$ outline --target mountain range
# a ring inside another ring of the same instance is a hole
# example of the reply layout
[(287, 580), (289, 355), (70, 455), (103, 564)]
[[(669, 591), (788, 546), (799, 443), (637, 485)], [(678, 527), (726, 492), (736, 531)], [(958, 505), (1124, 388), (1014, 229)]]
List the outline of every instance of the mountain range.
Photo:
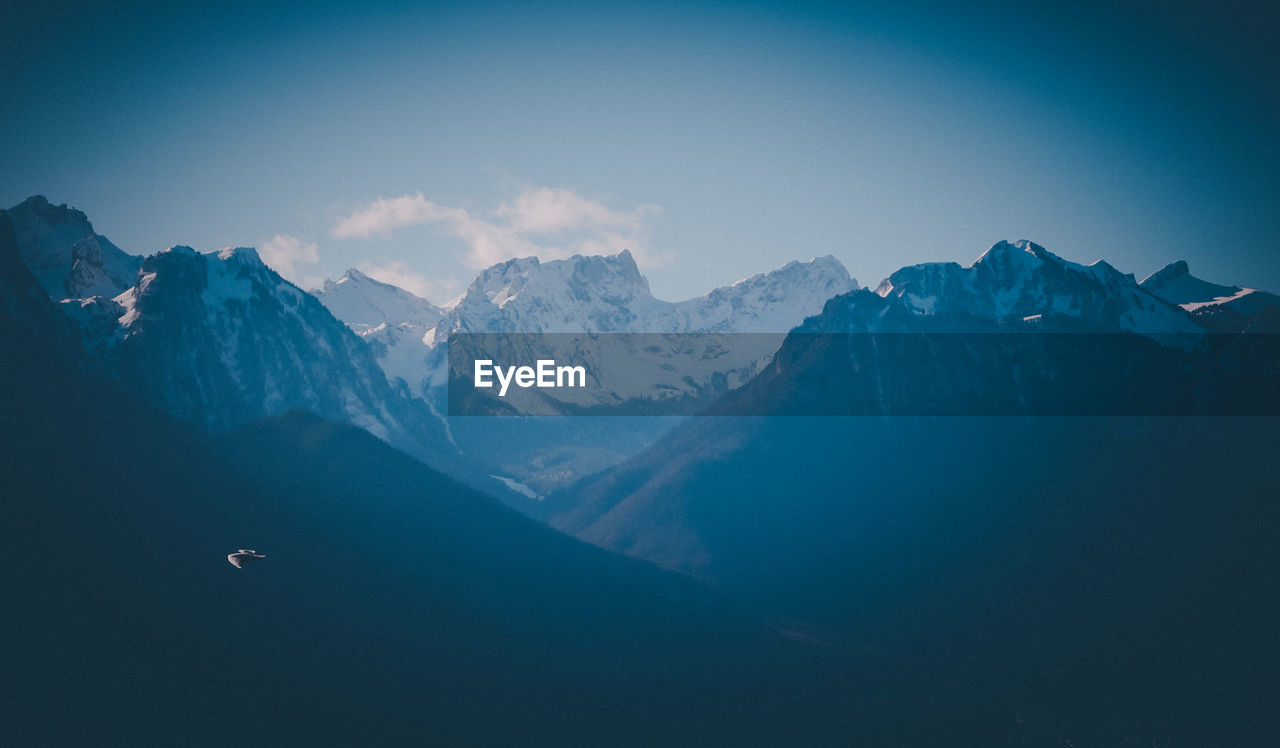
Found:
[(77, 327), (95, 369), (172, 414), (213, 431), (224, 431), (297, 408), (361, 427), (388, 442), (438, 466), (448, 466), (450, 453), (444, 427), (424, 403), (386, 381), (368, 346), (314, 298), (281, 278), (250, 248), (231, 248), (204, 253), (179, 245), (144, 258), (128, 255), (97, 233), (82, 213), (35, 196), (9, 211), (17, 253), (48, 295)]
[[(452, 333), (611, 333), (634, 332), (669, 333), (784, 333), (809, 315), (819, 312), (827, 299), (858, 287), (841, 264), (831, 256), (790, 263), (778, 270), (749, 277), (700, 297), (680, 302), (665, 302), (654, 297), (629, 251), (610, 256), (581, 256), (545, 262), (532, 257), (509, 260), (482, 271), (463, 295), (440, 308), (352, 269), (314, 293), (332, 312), (372, 345), (388, 379), (404, 381), (415, 394), (438, 403), (445, 401), (440, 392), (447, 382), (444, 344)], [(753, 375), (777, 346), (760, 350), (742, 348), (705, 371), (695, 366), (696, 357), (677, 353), (673, 365), (681, 374), (662, 386), (689, 394), (700, 394), (715, 377), (741, 382)], [(617, 402), (654, 395), (653, 391), (611, 391)], [(590, 358), (590, 351), (568, 351), (568, 360)], [(560, 412), (553, 406), (546, 414)]]
[[(1075, 266), (1030, 243), (1000, 243), (967, 268), (945, 263), (905, 268), (873, 291), (859, 290), (835, 298), (791, 333), (764, 372), (711, 407), (710, 415), (683, 422), (633, 458), (550, 495), (534, 509), (539, 518), (588, 542), (697, 576), (769, 616), (810, 623), (816, 636), (893, 654), (904, 667), (925, 669), (962, 691), (981, 694), (1088, 741), (1185, 739), (1193, 743), (1255, 741), (1280, 729), (1258, 709), (1280, 694), (1280, 650), (1265, 632), (1280, 603), (1274, 591), (1280, 511), (1271, 488), (1280, 477), (1270, 453), (1280, 437), (1280, 361), (1273, 335), (1207, 335), (1197, 316), (1105, 266)], [(1207, 369), (1172, 415), (1090, 415), (1115, 403), (1128, 408), (1174, 389), (1198, 366)], [(1059, 408), (1082, 401), (1086, 417), (1030, 417), (1025, 407), (1038, 398)], [(921, 396), (963, 405), (949, 416), (918, 415)], [(1207, 400), (1207, 415), (1187, 415)]]
[[(669, 348), (664, 370), (641, 377), (613, 376), (610, 381), (636, 386), (615, 388), (588, 402), (575, 401), (572, 394), (525, 404), (524, 413), (556, 415), (592, 407), (617, 410), (637, 401), (667, 397), (688, 397), (690, 410), (754, 376), (766, 365), (787, 330), (821, 309), (827, 298), (859, 287), (839, 262), (830, 256), (786, 265), (679, 303), (655, 298), (629, 251), (620, 254), (543, 262), (534, 257), (511, 260), (483, 270), (461, 297), (439, 307), (353, 269), (314, 293), (368, 343), (390, 381), (401, 382), (439, 413), (447, 413), (448, 337), (450, 333), (625, 333), (775, 333), (740, 339), (711, 358), (695, 349), (663, 340), (651, 341)], [(480, 465), (481, 485), (524, 509), (529, 500), (616, 463), (642, 449), (667, 428), (670, 422), (602, 416), (594, 420), (543, 419), (535, 423), (498, 423), (488, 418), (450, 419), (449, 430), (457, 450)], [(565, 349), (563, 359), (591, 365), (593, 371), (604, 371), (637, 359), (636, 350), (610, 350), (610, 342), (624, 347), (638, 343), (633, 337), (610, 340), (595, 337)]]
[[(854, 707), (850, 692), (828, 689), (839, 671), (814, 664), (813, 646), (795, 642), (694, 581), (606, 553), (537, 525), (360, 430), (295, 410), (214, 436), (171, 416), (87, 367), (77, 340), (52, 331), (71, 328), (17, 256), (10, 219), (0, 211), (0, 342), (9, 353), (0, 388), (0, 429), (7, 452), (0, 475), (0, 582), (9, 599), (3, 613), (5, 736), (27, 744), (225, 743), (257, 740), (274, 744), (441, 741), (475, 745), (499, 742), (615, 742), (620, 736), (663, 743), (685, 740), (741, 741), (762, 733), (783, 740), (818, 740), (833, 714)], [(261, 549), (267, 557), (245, 570), (228, 565), (225, 554), (245, 545)]]
[[(462, 428), (462, 445), (444, 417), (445, 348), (436, 344), (436, 334), (464, 330), (711, 331), (755, 329), (783, 332), (820, 307), (827, 297), (857, 286), (832, 257), (787, 266), (685, 302), (669, 303), (654, 298), (629, 253), (541, 263), (534, 257), (500, 264), (481, 273), (465, 295), (443, 308), (353, 270), (308, 295), (267, 267), (251, 247), (200, 252), (180, 245), (144, 258), (125, 253), (96, 231), (82, 212), (35, 196), (10, 210), (19, 254), (46, 292), (75, 323), (97, 369), (171, 413), (211, 429), (226, 430), (297, 408), (358, 426), (440, 468), (500, 494), (508, 494), (505, 484), (489, 477), (517, 456), (473, 448), (489, 439), (482, 424)], [(631, 424), (602, 441), (612, 448), (576, 450), (571, 436), (544, 435), (539, 455), (519, 455), (520, 463), (545, 459), (549, 450), (569, 457), (569, 469), (556, 469), (556, 485), (617, 461), (653, 438), (653, 425)], [(686, 385), (699, 393), (713, 377), (737, 370), (732, 382), (746, 381), (769, 358), (772, 344), (702, 374), (703, 382)]]
[[(967, 268), (954, 263), (932, 263), (905, 267), (890, 275), (876, 290), (876, 294), (894, 303), (889, 307), (913, 317), (965, 318), (1002, 324), (1057, 318), (1071, 319), (1079, 328), (1097, 332), (1194, 333), (1202, 329), (1181, 309), (1143, 288), (1131, 274), (1123, 274), (1104, 261), (1083, 265), (1066, 260), (1029, 241), (999, 242), (989, 249)], [(855, 323), (850, 331), (873, 332), (891, 323), (868, 317)]]
[[(0, 348), (6, 351), (0, 426), (10, 451), (0, 478), (5, 505), (6, 702), (20, 706), (10, 731), (56, 742), (235, 740), (514, 742), (929, 742), (1266, 744), (1280, 734), (1271, 706), (1278, 698), (1276, 502), (1280, 361), (1270, 343), (1280, 304), (1267, 292), (1203, 282), (1176, 262), (1141, 282), (1103, 262), (1081, 266), (1030, 242), (999, 242), (974, 262), (909, 265), (869, 291), (829, 257), (790, 265), (681, 303), (655, 300), (629, 253), (551, 262), (517, 259), (484, 270), (461, 298), (440, 307), (353, 270), (312, 295), (285, 281), (246, 247), (203, 252), (179, 245), (141, 259), (118, 250), (73, 209), (35, 197), (0, 215)], [(695, 418), (447, 418), (432, 397), (445, 332), (776, 332), (780, 345)], [(1074, 398), (1144, 415), (1037, 418)], [(971, 397), (955, 416), (919, 415), (928, 393)], [(236, 547), (256, 547), (268, 557), (241, 571), (224, 561)], [(861, 418), (804, 418), (815, 401)], [(1142, 406), (1150, 396), (1176, 405), (1168, 416)], [(898, 336), (908, 344), (866, 348), (878, 336)], [(521, 517), (493, 495), (569, 536)]]

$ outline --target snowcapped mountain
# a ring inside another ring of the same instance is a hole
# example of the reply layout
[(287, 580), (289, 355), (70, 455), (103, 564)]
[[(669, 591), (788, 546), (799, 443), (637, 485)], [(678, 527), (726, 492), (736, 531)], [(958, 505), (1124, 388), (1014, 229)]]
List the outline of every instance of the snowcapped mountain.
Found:
[(1187, 262), (1180, 260), (1170, 264), (1146, 278), (1139, 284), (1143, 289), (1169, 302), (1191, 311), (1202, 306), (1229, 302), (1254, 291), (1236, 286), (1227, 286), (1210, 283), (1190, 274)]
[(1222, 332), (1267, 331), (1272, 332), (1280, 331), (1280, 296), (1251, 288), (1215, 284), (1191, 275), (1186, 261), (1177, 261), (1154, 273), (1139, 284), (1143, 289), (1189, 312), (1198, 323), (1207, 328)]
[[(552, 525), (602, 547), (710, 578), (736, 590), (769, 587), (768, 604), (796, 604), (804, 581), (842, 569), (851, 585), (878, 577), (875, 556), (918, 541), (915, 530), (881, 545), (850, 542), (867, 528), (903, 511), (880, 528), (893, 533), (925, 517), (942, 538), (955, 531), (956, 522), (939, 518), (940, 502), (957, 510), (956, 521), (993, 495), (1009, 496), (1017, 507), (1057, 494), (1046, 506), (1076, 507), (1099, 496), (1098, 476), (1124, 475), (1131, 485), (1107, 491), (1097, 506), (1107, 516), (1137, 491), (1149, 491), (1149, 473), (1169, 482), (1153, 496), (1159, 505), (1202, 471), (1193, 464), (1210, 452), (1232, 473), (1238, 454), (1251, 451), (1250, 475), (1272, 462), (1246, 432), (1273, 429), (1280, 409), (1280, 347), (1271, 335), (1205, 335), (1198, 317), (1137, 287), (1135, 280), (1100, 262), (1088, 267), (1066, 261), (1029, 242), (999, 243), (969, 267), (937, 262), (904, 268), (882, 283), (877, 293), (863, 288), (834, 298), (792, 332), (761, 374), (718, 399), (706, 413), (734, 417), (689, 419), (616, 467), (552, 491), (532, 511)], [(1242, 430), (1240, 446), (1222, 443), (1216, 427)], [(1162, 345), (1165, 332), (1191, 332), (1181, 338), (1192, 345)], [(949, 572), (956, 557), (946, 554), (929, 574)], [(932, 540), (902, 557), (913, 565)], [(999, 334), (1036, 330), (1102, 334)], [(1270, 489), (1259, 482), (1250, 501), (1260, 500)], [(875, 610), (881, 601), (873, 595), (858, 606)], [(1194, 455), (1194, 460), (1169, 462), (1169, 454)], [(1194, 505), (1202, 499), (1188, 490), (1181, 496)], [(1000, 543), (1020, 534), (999, 533)], [(1135, 469), (1134, 457), (1151, 465)], [(1056, 418), (1083, 415), (1121, 418)]]
[(440, 341), (451, 332), (613, 332), (636, 331), (649, 317), (670, 306), (654, 297), (628, 250), (612, 256), (575, 256), (569, 259), (544, 262), (535, 257), (513, 259), (482, 271), (443, 321), (435, 338)]
[[(708, 356), (686, 349), (670, 360), (609, 346), (637, 344), (638, 340), (595, 340), (586, 348), (566, 352), (566, 357), (606, 374), (615, 387), (599, 401), (577, 402), (572, 392), (555, 402), (522, 404), (521, 413), (555, 413), (595, 407), (616, 408), (634, 399), (660, 395), (697, 401), (741, 384), (759, 371), (777, 349), (787, 331), (821, 309), (826, 299), (859, 287), (837, 259), (827, 256), (807, 262), (792, 262), (773, 272), (758, 274), (694, 299), (674, 303), (655, 298), (629, 251), (610, 256), (582, 256), (543, 262), (536, 258), (517, 258), (481, 271), (461, 297), (442, 308), (402, 303), (404, 292), (351, 272), (314, 293), (369, 344), (389, 381), (403, 380), (411, 392), (443, 413), (448, 372), (444, 342), (451, 332), (663, 332), (770, 332), (728, 346), (733, 356)], [(537, 439), (512, 439), (500, 432), (504, 425), (485, 419), (450, 421), (450, 433), (463, 453), (490, 463), (494, 490), (510, 475), (542, 492), (613, 464), (640, 449), (661, 432), (642, 418), (594, 426), (593, 439), (581, 439), (584, 421), (543, 423)], [(637, 360), (654, 365), (642, 372), (616, 372)], [(437, 309), (443, 314), (436, 321), (430, 311)]]
[(85, 214), (64, 204), (55, 206), (42, 196), (34, 196), (7, 211), (14, 224), (15, 236), (22, 260), (52, 300), (78, 299), (96, 296), (113, 297), (128, 288), (142, 263), (142, 258), (125, 253), (103, 236), (96, 233)]
[[(966, 268), (956, 263), (930, 263), (905, 267), (889, 276), (877, 289), (875, 293), (912, 317), (966, 318), (997, 323), (1059, 319), (1066, 319), (1095, 332), (1122, 331), (1149, 333), (1194, 333), (1204, 331), (1183, 310), (1140, 287), (1132, 274), (1122, 273), (1104, 261), (1083, 265), (1066, 260), (1027, 240), (1014, 242), (1000, 241)], [(877, 331), (878, 322), (864, 319), (868, 331)]]
[(816, 313), (827, 299), (858, 287), (836, 258), (829, 256), (805, 262), (791, 262), (779, 270), (755, 275), (697, 298), (675, 303), (656, 299), (628, 250), (612, 256), (576, 256), (567, 260), (541, 262), (536, 258), (520, 258), (496, 265), (482, 272), (445, 319), (440, 332), (785, 332), (810, 314)]
[[(453, 332), (550, 333), (585, 332), (723, 333), (754, 332), (783, 334), (809, 315), (819, 312), (827, 299), (858, 287), (835, 257), (818, 258), (808, 262), (792, 262), (777, 271), (756, 275), (697, 298), (673, 303), (654, 297), (629, 250), (610, 256), (575, 256), (569, 259), (543, 262), (535, 257), (513, 259), (482, 270), (463, 296), (447, 308), (405, 304), (395, 288), (350, 272), (337, 282), (329, 282), (316, 294), (371, 344), (389, 380), (403, 379), (415, 394), (424, 396), (445, 383), (442, 375), (443, 351), (437, 347)], [(754, 373), (776, 348), (776, 344), (767, 350), (739, 349), (740, 356), (723, 358), (717, 366), (674, 365), (672, 381), (663, 385), (664, 392), (694, 394), (714, 377), (728, 375), (730, 383), (739, 383)], [(596, 361), (597, 368), (609, 366), (609, 359), (626, 360), (628, 356), (586, 351), (573, 360)], [(641, 393), (617, 392), (618, 400)]]
[(806, 317), (819, 312), (828, 299), (858, 288), (858, 284), (835, 257), (828, 255), (805, 262), (793, 261), (776, 270), (752, 276), (725, 287), (718, 288), (704, 296), (673, 304), (647, 320), (647, 332), (673, 331), (781, 333), (791, 330)]
[(121, 378), (178, 416), (214, 429), (228, 428), (300, 407), (329, 419), (352, 423), (392, 443), (403, 443), (410, 434), (392, 401), (396, 398), (366, 346), (331, 315), (319, 301), (290, 284), (263, 263), (253, 248), (229, 248), (207, 254), (181, 245), (146, 258), (135, 285), (115, 299), (122, 311), (115, 350)]
[[(181, 245), (143, 259), (127, 254), (96, 232), (82, 212), (34, 197), (3, 213), (14, 269), (4, 283), (14, 298), (0, 298), (12, 318), (27, 318), (53, 300), (59, 322), (46, 336), (60, 336), (85, 353), (86, 366), (114, 378), (174, 415), (216, 432), (301, 407), (330, 420), (350, 423), (425, 459), (437, 458), (446, 439), (442, 425), (426, 405), (388, 383), (369, 348), (316, 299), (281, 278), (250, 248), (231, 248), (203, 254)], [(39, 290), (19, 292), (23, 275), (38, 284)]]
[(426, 350), (423, 338), (431, 335), (446, 313), (443, 309), (399, 287), (378, 281), (353, 268), (336, 281), (325, 281), (323, 287), (312, 292), (336, 317), (344, 322), (368, 344), (388, 380), (394, 383), (400, 380), (407, 385), (421, 380)]
[(336, 281), (325, 281), (322, 288), (312, 292), (336, 317), (343, 321), (357, 333), (362, 334), (383, 326), (391, 327), (407, 322), (434, 327), (444, 315), (444, 311), (426, 300), (396, 286), (373, 279), (354, 268), (350, 268)]

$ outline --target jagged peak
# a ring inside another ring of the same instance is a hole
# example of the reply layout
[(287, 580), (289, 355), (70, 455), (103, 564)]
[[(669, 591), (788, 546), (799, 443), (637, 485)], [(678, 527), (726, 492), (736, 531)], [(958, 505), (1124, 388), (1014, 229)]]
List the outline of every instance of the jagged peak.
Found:
[(189, 245), (175, 245), (169, 248), (161, 250), (145, 258), (141, 266), (140, 272), (147, 273), (155, 272), (162, 267), (188, 267), (196, 264), (204, 256)]
[(322, 286), (319, 290), (322, 293), (331, 293), (344, 284), (352, 283), (377, 282), (360, 271), (356, 268), (352, 267), (346, 270), (337, 280), (327, 279), (324, 280)]
[(1116, 278), (1134, 285), (1138, 285), (1135, 276), (1131, 273), (1125, 273), (1109, 263), (1105, 260), (1099, 259), (1085, 266), (1087, 268), (1095, 272), (1095, 276), (1100, 276), (1104, 275)]
[(242, 264), (259, 266), (264, 265), (258, 252), (255, 248), (249, 247), (227, 247), (209, 252), (208, 254), (215, 255), (219, 260), (226, 261), (236, 261)]
[(22, 213), (26, 212), (36, 216), (50, 225), (75, 222), (83, 225), (86, 234), (94, 233), (92, 225), (86, 214), (78, 209), (71, 207), (65, 202), (57, 205), (53, 204), (43, 195), (38, 194), (31, 196), (9, 210), (13, 212)]
[(824, 267), (848, 273), (847, 269), (841, 261), (832, 254), (826, 255), (813, 257), (806, 263), (800, 263), (818, 267)]
[(544, 275), (550, 277), (561, 275), (566, 278), (602, 271), (616, 275), (629, 282), (648, 290), (648, 282), (640, 272), (631, 252), (625, 249), (613, 255), (590, 255), (576, 254), (567, 258), (544, 261), (535, 256), (513, 258), (491, 266), (480, 271), (471, 287), (526, 276)]
[[(835, 276), (837, 280), (857, 286), (857, 281), (849, 274), (847, 269), (836, 257), (829, 255), (814, 257), (806, 261), (792, 260), (778, 268), (746, 277), (729, 284), (725, 289), (790, 278), (798, 275), (807, 277), (814, 274)], [(716, 289), (713, 293), (724, 289)]]
[(1062, 262), (1061, 258), (1050, 252), (1042, 246), (1026, 239), (1021, 239), (1014, 241), (1002, 240), (997, 242), (970, 264), (971, 268), (986, 264), (991, 264), (996, 262), (1007, 263), (1028, 263), (1028, 256), (1042, 262)]
[(1249, 290), (1236, 285), (1231, 286), (1213, 283), (1192, 275), (1186, 262), (1181, 260), (1170, 264), (1143, 280), (1140, 286), (1143, 290), (1172, 304), (1178, 305), (1189, 311), (1237, 297)]
[(1177, 278), (1190, 275), (1188, 262), (1184, 260), (1179, 260), (1170, 263), (1163, 268), (1153, 273), (1143, 280), (1140, 285), (1144, 287), (1152, 286), (1157, 288)]
[(353, 266), (347, 269), (337, 280), (325, 280), (322, 287), (318, 292), (322, 295), (333, 294), (340, 291), (362, 296), (389, 294), (396, 297), (409, 298), (428, 307), (435, 308), (428, 300), (396, 284), (379, 280), (368, 275)]

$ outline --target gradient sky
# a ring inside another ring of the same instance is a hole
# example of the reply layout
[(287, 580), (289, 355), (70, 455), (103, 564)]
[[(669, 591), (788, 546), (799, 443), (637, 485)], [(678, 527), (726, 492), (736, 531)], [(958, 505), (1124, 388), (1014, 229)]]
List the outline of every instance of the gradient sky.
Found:
[(652, 3), (384, 4), (374, 9), (321, 2), (200, 5), (8, 3), (1, 12), (0, 206), (37, 194), (84, 209), (99, 231), (130, 252), (149, 253), (180, 242), (203, 249), (251, 244), (294, 281), (309, 285), (356, 265), (442, 302), (466, 286), (478, 266), (505, 256), (633, 249), (657, 296), (677, 300), (796, 259), (834, 253), (862, 283), (873, 285), (901, 265), (934, 260), (970, 261), (998, 239), (1029, 238), (1074, 261), (1106, 260), (1139, 278), (1178, 258), (1206, 279), (1280, 290), (1280, 5), (1257, 3), (877, 4)]

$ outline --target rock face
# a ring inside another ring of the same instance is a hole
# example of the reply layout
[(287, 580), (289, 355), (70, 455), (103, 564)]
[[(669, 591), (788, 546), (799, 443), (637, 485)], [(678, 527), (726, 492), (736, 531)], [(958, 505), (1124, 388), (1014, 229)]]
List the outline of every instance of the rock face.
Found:
[(42, 196), (34, 196), (7, 211), (13, 222), (22, 260), (35, 276), (50, 298), (55, 301), (96, 296), (113, 297), (130, 287), (143, 259), (124, 252), (103, 236), (96, 233), (85, 214), (64, 204), (55, 207)]
[(395, 401), (399, 398), (382, 375), (367, 346), (339, 322), (315, 298), (293, 286), (261, 262), (255, 249), (233, 248), (204, 254), (182, 245), (146, 258), (136, 285), (116, 298), (123, 312), (119, 319), (118, 342), (114, 350), (121, 378), (180, 417), (220, 431), (299, 407), (329, 419), (353, 423), (394, 444), (410, 435)]
[(87, 363), (81, 347), (79, 330), (69, 321), (54, 310), (46, 293), (22, 260), (12, 218), (8, 211), (0, 210), (0, 350), (4, 351), (5, 366), (0, 368), (0, 385), (21, 389), (18, 385), (10, 385), (10, 379), (20, 379), (24, 369), (48, 366), (51, 359), (61, 365), (69, 361), (79, 368)]

